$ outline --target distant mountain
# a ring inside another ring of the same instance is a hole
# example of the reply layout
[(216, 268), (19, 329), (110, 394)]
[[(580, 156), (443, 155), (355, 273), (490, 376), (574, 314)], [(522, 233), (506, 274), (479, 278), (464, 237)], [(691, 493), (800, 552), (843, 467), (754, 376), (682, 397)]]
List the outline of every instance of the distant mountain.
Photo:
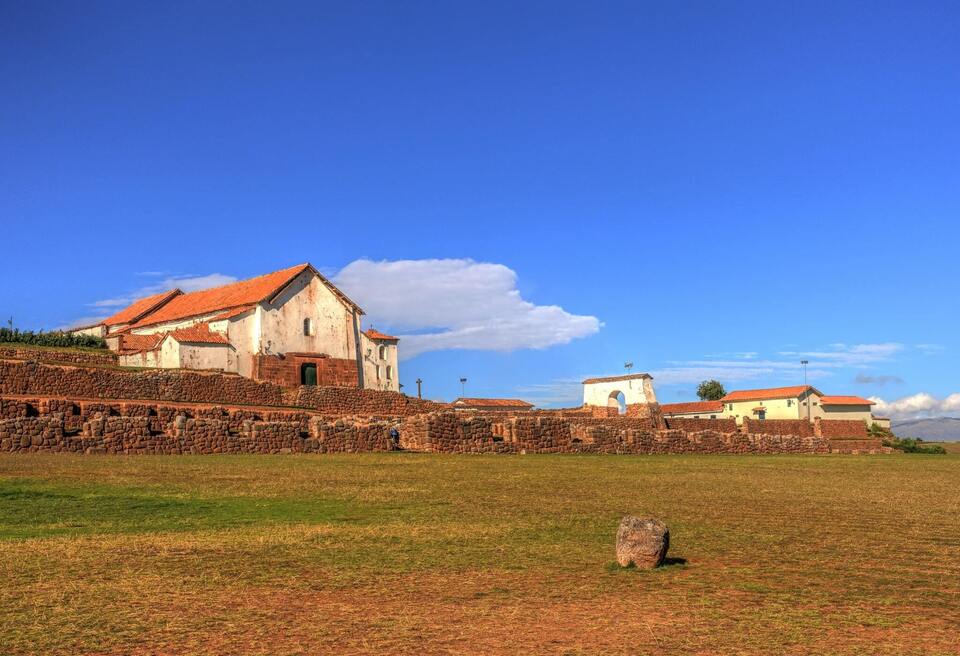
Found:
[(920, 438), (927, 441), (960, 441), (960, 418), (942, 417), (933, 418), (904, 420), (894, 420), (891, 425), (893, 433), (899, 437), (909, 437)]

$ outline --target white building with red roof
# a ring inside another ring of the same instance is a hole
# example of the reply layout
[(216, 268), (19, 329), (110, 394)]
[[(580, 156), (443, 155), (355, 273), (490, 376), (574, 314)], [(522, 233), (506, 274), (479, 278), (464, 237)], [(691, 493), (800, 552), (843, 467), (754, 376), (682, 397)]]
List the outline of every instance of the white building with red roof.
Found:
[(77, 331), (104, 337), (109, 347), (119, 353), (121, 364), (132, 366), (219, 370), (290, 386), (303, 384), (365, 387), (398, 391), (398, 338), (371, 330), (361, 331), (362, 309), (308, 263), (260, 276), (213, 288), (188, 293), (175, 289), (138, 300), (99, 324)]

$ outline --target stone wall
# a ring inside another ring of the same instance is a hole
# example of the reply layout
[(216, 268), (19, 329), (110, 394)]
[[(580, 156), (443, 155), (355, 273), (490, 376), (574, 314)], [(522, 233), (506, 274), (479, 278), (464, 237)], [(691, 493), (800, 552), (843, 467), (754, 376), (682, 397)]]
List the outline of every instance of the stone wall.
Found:
[(65, 366), (13, 360), (0, 360), (0, 395), (28, 395), (81, 398), (146, 399), (169, 401), (255, 405), (283, 405), (283, 388), (273, 384), (254, 381), (240, 376), (181, 370), (160, 370), (138, 371), (108, 368)]
[(70, 428), (63, 414), (56, 412), (49, 415), (0, 419), (0, 452), (61, 452), (117, 454), (314, 453), (390, 451), (394, 448), (389, 433), (390, 425), (385, 422), (362, 422), (328, 421), (313, 416), (307, 423), (306, 429), (297, 421), (244, 421), (234, 428), (229, 420), (177, 416), (160, 431), (156, 431), (148, 416), (112, 416), (99, 413), (83, 422), (78, 429)]
[(301, 368), (303, 364), (315, 364), (317, 371), (317, 386), (359, 387), (358, 366), (356, 360), (332, 358), (322, 354), (290, 353), (282, 355), (258, 355), (254, 357), (254, 366), (253, 377), (258, 380), (270, 382), (286, 387), (295, 388), (301, 384)]
[(708, 419), (701, 419), (678, 417), (669, 417), (664, 419), (667, 427), (680, 429), (688, 431), (698, 431), (709, 430), (726, 433), (730, 433), (737, 432), (736, 420), (732, 418)]
[(3, 345), (0, 349), (0, 359), (34, 360), (40, 362), (85, 365), (116, 365), (118, 360), (117, 355), (108, 349), (96, 350), (74, 350), (23, 346)]
[(811, 437), (815, 435), (814, 431), (813, 424), (805, 419), (789, 420), (776, 420), (772, 419), (764, 420), (758, 420), (747, 417), (744, 417), (742, 430), (748, 433), (786, 435), (796, 435), (806, 437)]
[(814, 427), (816, 435), (826, 438), (842, 438), (869, 439), (866, 422), (862, 420), (833, 420), (816, 418)]
[(291, 404), (301, 407), (317, 411), (323, 414), (333, 416), (348, 416), (359, 415), (379, 417), (404, 417), (448, 408), (447, 404), (442, 404), (405, 395), (401, 393), (366, 389), (339, 387), (318, 387), (300, 386)]
[(601, 420), (587, 423), (581, 419), (543, 416), (506, 418), (478, 416), (464, 417), (451, 412), (437, 412), (408, 418), (400, 425), (400, 445), (405, 449), (445, 453), (604, 453), (637, 454), (693, 453), (710, 454), (733, 453), (826, 453), (831, 450), (829, 441), (815, 436), (756, 434), (731, 432), (636, 428)]

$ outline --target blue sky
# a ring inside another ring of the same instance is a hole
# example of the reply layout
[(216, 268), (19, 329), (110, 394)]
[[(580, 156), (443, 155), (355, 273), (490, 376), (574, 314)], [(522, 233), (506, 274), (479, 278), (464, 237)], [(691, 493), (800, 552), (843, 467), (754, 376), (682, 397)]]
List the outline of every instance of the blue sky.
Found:
[(387, 3), (46, 3), (0, 2), (0, 215), (3, 221), (0, 310), (22, 328), (52, 328), (104, 313), (135, 294), (173, 284), (195, 287), (311, 261), (356, 296), (377, 328), (405, 335), (401, 380), (410, 392), (419, 376), (430, 398), (454, 398), (462, 375), (472, 396), (520, 396), (545, 405), (577, 405), (584, 376), (621, 373), (625, 360), (653, 373), (661, 402), (692, 399), (697, 380), (710, 375), (735, 388), (802, 383), (799, 359), (810, 359), (810, 380), (826, 392), (877, 396), (892, 415), (960, 413), (957, 281), (960, 205), (960, 8), (952, 2), (852, 3)]

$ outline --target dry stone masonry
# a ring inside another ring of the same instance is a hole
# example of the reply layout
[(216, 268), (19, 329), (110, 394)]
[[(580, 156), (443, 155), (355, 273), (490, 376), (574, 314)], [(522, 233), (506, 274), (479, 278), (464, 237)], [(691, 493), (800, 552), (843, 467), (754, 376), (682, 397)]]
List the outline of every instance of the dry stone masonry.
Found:
[(746, 421), (740, 430), (732, 420), (663, 419), (656, 403), (632, 404), (625, 415), (598, 414), (595, 408), (532, 411), (515, 414), (452, 410), (450, 406), (392, 392), (344, 387), (305, 386), (293, 389), (232, 375), (180, 370), (133, 370), (101, 365), (68, 365), (0, 358), (0, 451), (133, 454), (230, 453), (318, 453), (405, 450), (441, 453), (501, 453), (694, 454), (875, 453), (885, 451), (878, 440), (868, 438), (863, 421)]

